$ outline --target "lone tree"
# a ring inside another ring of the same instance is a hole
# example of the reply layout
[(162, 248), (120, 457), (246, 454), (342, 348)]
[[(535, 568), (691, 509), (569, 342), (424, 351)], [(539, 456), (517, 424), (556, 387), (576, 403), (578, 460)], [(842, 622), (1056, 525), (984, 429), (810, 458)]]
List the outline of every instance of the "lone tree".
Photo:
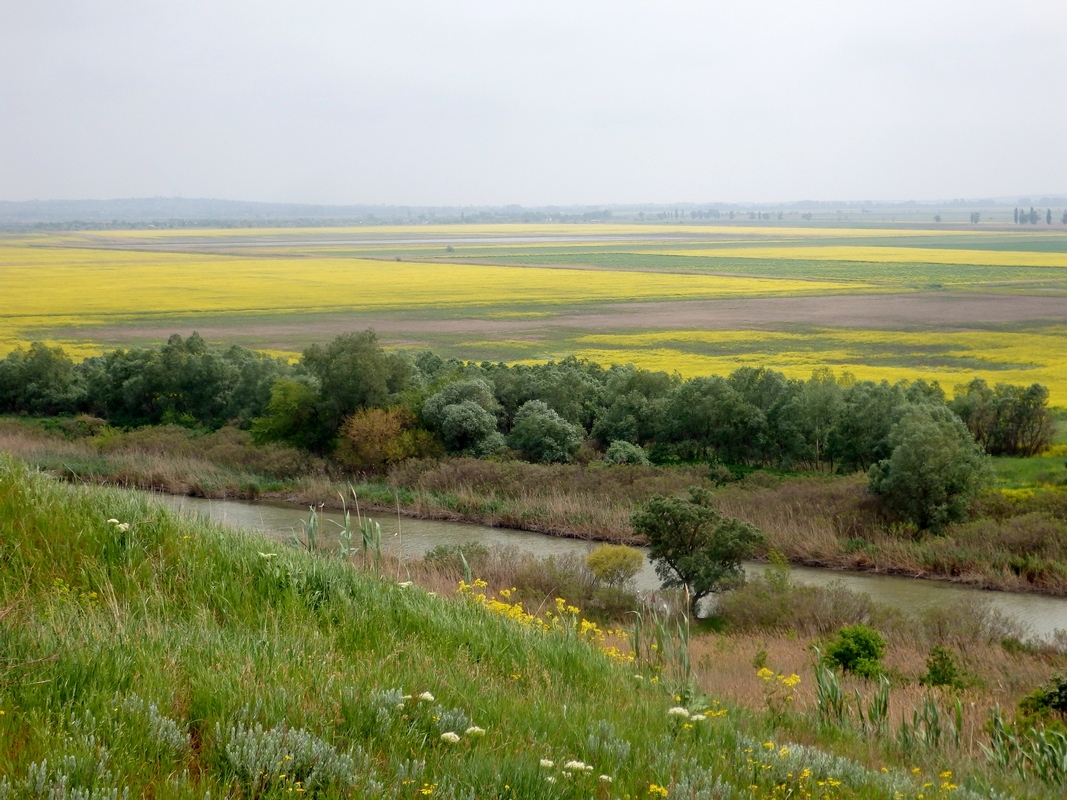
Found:
[(706, 489), (692, 488), (688, 498), (653, 496), (631, 519), (634, 531), (647, 537), (649, 544), (649, 556), (665, 588), (688, 588), (691, 611), (695, 611), (700, 600), (711, 593), (744, 583), (743, 560), (752, 556), (763, 540), (763, 534), (749, 523), (722, 515), (711, 503), (712, 494)]
[(990, 482), (992, 474), (988, 456), (958, 417), (945, 407), (917, 406), (903, 416), (890, 433), (891, 456), (870, 467), (868, 489), (870, 493), (879, 496), (888, 510), (920, 528), (940, 532), (948, 523), (965, 519), (972, 499)]

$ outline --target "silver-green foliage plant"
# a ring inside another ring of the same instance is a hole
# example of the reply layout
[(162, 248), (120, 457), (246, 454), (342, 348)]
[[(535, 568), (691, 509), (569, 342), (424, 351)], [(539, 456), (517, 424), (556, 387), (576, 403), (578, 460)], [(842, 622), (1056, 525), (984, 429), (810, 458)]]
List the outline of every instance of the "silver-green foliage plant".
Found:
[(276, 787), (298, 787), (310, 795), (334, 786), (354, 788), (361, 786), (372, 791), (380, 789), (373, 779), (371, 759), (358, 747), (354, 755), (338, 752), (333, 746), (306, 730), (281, 726), (265, 729), (260, 723), (252, 726), (234, 725), (224, 730), (216, 724), (215, 736), (220, 745), (222, 759), (231, 775), (253, 797)]

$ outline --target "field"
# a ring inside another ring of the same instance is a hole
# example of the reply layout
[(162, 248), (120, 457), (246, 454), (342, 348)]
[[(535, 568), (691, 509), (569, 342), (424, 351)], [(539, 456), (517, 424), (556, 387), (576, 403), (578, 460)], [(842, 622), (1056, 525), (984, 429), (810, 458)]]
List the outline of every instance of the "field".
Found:
[(762, 225), (496, 225), (38, 233), (0, 236), (0, 354), (35, 339), (58, 343), (80, 358), (114, 346), (151, 343), (196, 329), (211, 341), (234, 342), (295, 358), (307, 345), (349, 330), (374, 327), (386, 344), (478, 360), (534, 361), (574, 354), (606, 363), (629, 363), (691, 375), (728, 372), (742, 365), (765, 365), (801, 378), (822, 365), (861, 379), (937, 379), (947, 390), (978, 375), (992, 382), (1046, 383), (1057, 406), (1067, 403), (1067, 233), (1057, 224), (1005, 229), (991, 226), (782, 227)]

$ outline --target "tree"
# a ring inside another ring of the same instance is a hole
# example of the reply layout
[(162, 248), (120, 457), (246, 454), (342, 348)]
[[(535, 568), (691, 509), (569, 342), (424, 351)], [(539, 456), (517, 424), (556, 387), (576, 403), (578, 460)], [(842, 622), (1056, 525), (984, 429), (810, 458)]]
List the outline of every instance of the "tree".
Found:
[(1014, 211), (1014, 221), (1017, 225), (1018, 224), (1020, 220), (1019, 209), (1016, 207)]
[(344, 420), (361, 407), (386, 407), (396, 402), (398, 394), (408, 386), (411, 370), (409, 363), (403, 357), (385, 352), (379, 345), (373, 329), (358, 333), (342, 334), (326, 346), (314, 345), (305, 350), (299, 365), (319, 382), (318, 413), (321, 424), (320, 446), (328, 446)]
[(975, 439), (990, 455), (1033, 456), (1050, 446), (1055, 429), (1054, 421), (1048, 409), (1048, 388), (1035, 383), (1028, 387), (997, 383), (995, 389), (989, 387), (984, 380), (977, 378), (966, 385), (958, 386), (950, 408), (964, 423)]
[(829, 469), (833, 472), (833, 453), (828, 446), (829, 439), (842, 411), (844, 404), (844, 391), (829, 368), (819, 368), (814, 371), (809, 381), (805, 383), (797, 401), (800, 412), (800, 420), (808, 451), (808, 456), (814, 463), (816, 469), (821, 469), (822, 462), (829, 455)]
[(763, 541), (763, 534), (751, 524), (722, 515), (712, 504), (712, 494), (706, 489), (692, 488), (688, 498), (654, 496), (632, 516), (631, 523), (635, 533), (646, 537), (649, 544), (649, 556), (665, 588), (687, 587), (690, 596), (691, 608), (694, 612), (700, 600), (708, 594), (741, 584), (744, 580), (742, 561), (752, 556)]
[(886, 509), (920, 528), (940, 532), (948, 522), (965, 520), (971, 500), (991, 481), (992, 472), (988, 457), (958, 417), (944, 406), (915, 406), (906, 412), (890, 433), (889, 442), (893, 449), (890, 457), (879, 462), (870, 469), (868, 488), (871, 494), (880, 497)]
[(1052, 222), (1052, 213), (1050, 208), (1048, 209), (1047, 210), (1046, 218), (1046, 222), (1049, 226)]
[(440, 434), (448, 451), (454, 454), (469, 455), (489, 455), (503, 448), (503, 440), (499, 433), (496, 414), (500, 409), (490, 385), (481, 379), (456, 381), (449, 384), (429, 398), (423, 406), (422, 416), (429, 428)]
[(497, 422), (495, 416), (473, 401), (465, 400), (444, 407), (440, 419), (440, 433), (448, 451), (454, 454), (484, 457), (503, 449), (504, 440), (497, 430)]
[(381, 473), (390, 466), (410, 458), (427, 455), (433, 452), (435, 446), (440, 453), (440, 443), (429, 432), (414, 427), (415, 416), (405, 407), (394, 407), (389, 409), (369, 408), (361, 409), (346, 420), (342, 427), (336, 455), (339, 461), (352, 470), (359, 472)]
[(73, 360), (59, 347), (51, 347), (39, 342), (33, 342), (27, 351), (18, 348), (0, 362), (0, 413), (11, 412), (51, 415), (72, 410), (76, 401), (76, 374)]
[(307, 381), (279, 378), (273, 384), (266, 414), (252, 421), (252, 438), (256, 443), (281, 442), (304, 449), (313, 449), (319, 441), (320, 427), (316, 406), (317, 390)]
[(540, 400), (531, 400), (524, 404), (515, 415), (515, 423), (508, 440), (509, 446), (518, 451), (528, 460), (544, 463), (566, 463), (570, 461), (581, 445), (583, 429), (568, 422)]

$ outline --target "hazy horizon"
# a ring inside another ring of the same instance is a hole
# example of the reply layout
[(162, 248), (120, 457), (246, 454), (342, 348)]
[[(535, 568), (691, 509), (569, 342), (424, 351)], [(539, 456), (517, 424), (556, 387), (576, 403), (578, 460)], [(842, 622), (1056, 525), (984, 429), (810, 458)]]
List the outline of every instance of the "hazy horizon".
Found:
[(525, 207), (704, 203), (781, 204), (809, 201), (938, 203), (950, 198), (1048, 197), (1067, 194), (1067, 161), (1057, 152), (1067, 130), (1067, 104), (1055, 100), (1067, 30), (1067, 6), (1046, 0), (1021, 6), (995, 2), (822, 2), (805, 7), (775, 0), (756, 7), (680, 2), (668, 6), (623, 2), (486, 4), (292, 2), (215, 4), (197, 0), (177, 6), (148, 7), (126, 0), (86, 4), (65, 0), (9, 3), (0, 8), (0, 201), (178, 198), (321, 205), (458, 207), (519, 205)]

